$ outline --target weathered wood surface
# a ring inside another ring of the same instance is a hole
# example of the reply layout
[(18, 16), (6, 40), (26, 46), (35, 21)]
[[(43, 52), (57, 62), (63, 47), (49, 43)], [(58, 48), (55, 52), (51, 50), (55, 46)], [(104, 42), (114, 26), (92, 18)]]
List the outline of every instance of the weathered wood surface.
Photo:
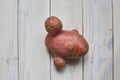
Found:
[(19, 0), (19, 20), (18, 18), (19, 26), (18, 24), (19, 30), (19, 63), (19, 80), (50, 80), (50, 58), (48, 54), (47, 50), (44, 44), (44, 38), (46, 34), (44, 27), (44, 22), (47, 16), (48, 18), (49, 14), (49, 1), (47, 0)]
[[(120, 0), (0, 0), (0, 80), (119, 80), (120, 78), (120, 62), (119, 64), (120, 56), (120, 36), (119, 32), (120, 28)], [(56, 70), (56, 69), (53, 63), (53, 58), (49, 55), (45, 45), (44, 44), (44, 39), (47, 33), (46, 32), (44, 26), (44, 22), (47, 17), (51, 16), (52, 15), (59, 17), (62, 20), (64, 27), (63, 29), (67, 29), (69, 30), (74, 29), (78, 29), (78, 30), (87, 40), (90, 46), (88, 54), (86, 55), (78, 61), (69, 61), (64, 69), (60, 71)]]
[(88, 41), (90, 46), (88, 54), (84, 57), (84, 80), (112, 80), (112, 39), (113, 41), (112, 32), (113, 32), (112, 27), (112, 2), (109, 0), (84, 0), (83, 3), (84, 7), (83, 11), (84, 15), (84, 35), (85, 37)]
[(120, 28), (120, 0), (113, 0), (113, 22), (114, 32), (114, 36), (113, 34), (114, 38), (114, 47), (113, 45), (114, 49), (114, 60), (113, 65), (114, 63), (114, 69), (113, 67), (114, 71), (114, 80), (120, 80), (120, 41), (119, 43), (120, 39), (120, 30), (119, 32)]
[(17, 0), (0, 0), (0, 80), (18, 80), (18, 54), (17, 39)]

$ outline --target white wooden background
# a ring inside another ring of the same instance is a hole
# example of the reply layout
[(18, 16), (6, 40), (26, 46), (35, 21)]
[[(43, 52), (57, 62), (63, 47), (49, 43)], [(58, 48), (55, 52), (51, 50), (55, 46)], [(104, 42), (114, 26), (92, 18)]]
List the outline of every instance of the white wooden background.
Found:
[[(120, 0), (0, 0), (0, 80), (120, 80), (120, 30)], [(50, 16), (51, 15), (53, 15), (59, 17), (62, 21), (64, 25), (64, 29), (78, 29), (81, 34), (86, 38), (90, 46), (90, 48), (88, 54), (83, 57), (78, 61), (73, 61), (69, 62), (63, 70), (59, 71), (56, 70), (51, 57), (48, 54), (48, 52), (44, 44), (44, 39), (47, 33), (46, 32), (44, 26), (44, 22), (46, 18)]]

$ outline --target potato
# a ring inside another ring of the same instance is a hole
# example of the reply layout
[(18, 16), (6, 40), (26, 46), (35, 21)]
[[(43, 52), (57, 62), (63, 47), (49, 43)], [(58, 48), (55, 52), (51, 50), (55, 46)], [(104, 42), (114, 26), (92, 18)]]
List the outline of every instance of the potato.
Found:
[(48, 33), (45, 39), (45, 43), (49, 51), (50, 51), (54, 58), (54, 62), (56, 66), (57, 67), (61, 68), (62, 67), (66, 64), (65, 59), (77, 59), (84, 55), (88, 52), (89, 46), (87, 42), (81, 34), (80, 35), (78, 31), (74, 29), (75, 30), (62, 30), (62, 24), (60, 20), (56, 17), (52, 17), (54, 16), (50, 17), (46, 20), (45, 25), (46, 29)]
[(54, 57), (54, 64), (58, 67), (56, 68), (60, 69), (64, 66), (65, 66), (66, 63), (64, 59), (60, 57)]
[(62, 24), (60, 20), (56, 17), (54, 16), (49, 17), (45, 22), (45, 25), (46, 31), (50, 34), (54, 36), (58, 34), (62, 29)]

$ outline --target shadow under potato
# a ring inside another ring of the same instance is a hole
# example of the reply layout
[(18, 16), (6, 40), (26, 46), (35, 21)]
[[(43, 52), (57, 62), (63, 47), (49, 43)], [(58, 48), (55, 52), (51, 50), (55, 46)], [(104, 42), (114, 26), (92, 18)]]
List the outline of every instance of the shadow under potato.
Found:
[[(81, 58), (77, 58), (79, 59), (65, 59), (66, 61), (66, 65), (64, 67), (60, 68), (58, 68), (54, 65), (55, 66), (57, 71), (60, 72), (64, 72), (67, 67), (70, 66), (68, 67), (73, 67), (79, 65), (81, 60)], [(81, 63), (81, 65), (82, 65), (82, 64)]]
[(72, 66), (73, 64), (73, 66), (79, 64), (80, 58), (76, 59), (66, 59), (66, 65), (68, 65)]

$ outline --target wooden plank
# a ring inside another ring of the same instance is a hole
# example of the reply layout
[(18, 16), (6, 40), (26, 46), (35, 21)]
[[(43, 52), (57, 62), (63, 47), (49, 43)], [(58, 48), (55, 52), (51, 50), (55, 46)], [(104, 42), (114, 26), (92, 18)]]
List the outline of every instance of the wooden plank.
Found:
[(0, 80), (18, 80), (18, 58), (17, 43), (17, 0), (0, 0)]
[(120, 6), (120, 0), (113, 0), (113, 18), (114, 22), (113, 20), (114, 24), (113, 22), (114, 26), (114, 80), (120, 80), (120, 62), (119, 64), (120, 58), (120, 41), (119, 43), (120, 39), (120, 33), (119, 35), (120, 26), (120, 8), (119, 10)]
[(19, 80), (50, 80), (50, 58), (47, 51), (44, 43), (44, 39), (46, 35), (46, 32), (44, 27), (44, 23), (45, 19), (49, 16), (49, 0), (19, 0)]
[[(69, 0), (51, 0), (51, 15), (56, 16), (61, 19), (62, 23), (63, 21), (63, 27), (64, 25), (63, 29), (69, 29), (67, 30), (76, 29), (82, 34), (82, 0), (73, 0), (75, 1)], [(69, 61), (64, 69), (59, 71), (58, 70), (57, 71), (53, 62), (53, 57), (51, 60), (51, 80), (82, 80), (82, 59), (81, 59), (78, 61)]]
[(84, 21), (84, 35), (87, 40), (88, 40), (89, 44), (89, 50), (88, 54), (84, 57), (84, 80), (112, 80), (112, 30), (112, 2), (109, 0), (83, 0)]

